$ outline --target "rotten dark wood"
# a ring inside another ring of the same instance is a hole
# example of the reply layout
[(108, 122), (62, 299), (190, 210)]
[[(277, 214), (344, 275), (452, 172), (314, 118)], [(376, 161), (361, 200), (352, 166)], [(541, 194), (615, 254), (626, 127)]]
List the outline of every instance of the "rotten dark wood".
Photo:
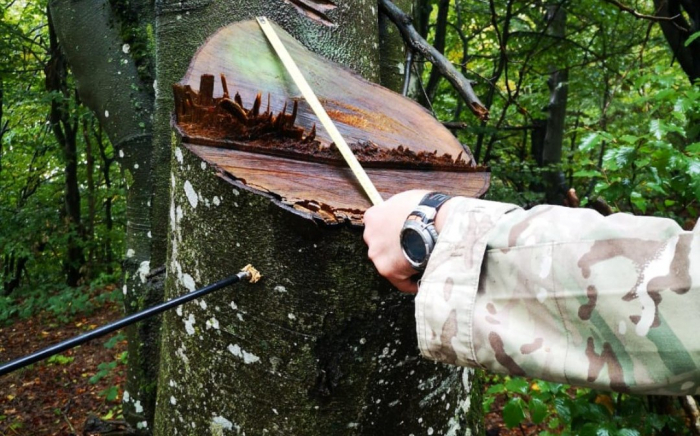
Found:
[[(267, 108), (261, 113), (262, 100), (261, 93), (257, 94), (251, 108), (246, 108), (239, 94), (232, 99), (226, 97), (212, 98), (214, 76), (208, 74), (201, 77), (200, 93), (178, 84), (173, 86), (175, 99), (177, 127), (186, 141), (191, 143), (256, 152), (272, 155), (341, 166), (347, 166), (337, 147), (323, 145), (316, 137), (316, 125), (308, 133), (294, 124), (298, 114), (298, 100), (293, 101), (290, 115), (286, 103), (278, 114), (270, 112), (270, 96), (267, 97)], [(395, 148), (382, 148), (370, 141), (348, 144), (357, 158), (365, 167), (473, 172), (483, 172), (485, 168), (474, 166), (472, 160), (462, 160), (463, 150), (454, 158), (448, 152), (438, 156), (437, 149), (433, 152), (421, 151), (415, 152), (400, 145)], [(222, 88), (228, 82), (222, 74)]]
[[(233, 24), (218, 31), (197, 52), (183, 80), (173, 86), (175, 105), (175, 128), (188, 148), (217, 169), (222, 177), (270, 196), (284, 206), (330, 224), (346, 222), (361, 224), (362, 213), (371, 205), (324, 129), (316, 126), (318, 120), (286, 72), (255, 22), (250, 21)], [(467, 147), (463, 147), (451, 133), (418, 104), (398, 94), (363, 79), (352, 72), (307, 50), (281, 28), (275, 27), (280, 37), (338, 128), (384, 198), (408, 189), (419, 188), (440, 190), (471, 197), (484, 195), (489, 185), (489, 171), (485, 168), (476, 166)]]

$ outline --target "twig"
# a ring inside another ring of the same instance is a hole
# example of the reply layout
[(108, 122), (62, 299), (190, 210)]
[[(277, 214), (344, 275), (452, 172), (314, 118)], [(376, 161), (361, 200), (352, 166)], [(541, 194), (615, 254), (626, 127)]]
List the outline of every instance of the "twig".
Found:
[(457, 91), (467, 102), (472, 112), (482, 121), (487, 120), (489, 116), (489, 111), (480, 101), (474, 92), (468, 80), (441, 54), (424, 39), (416, 30), (411, 22), (411, 18), (389, 0), (379, 0), (380, 9), (397, 27), (401, 33), (406, 43), (414, 50), (420, 53), (436, 67)]
[(621, 10), (625, 12), (629, 13), (635, 17), (640, 19), (644, 19), (654, 21), (672, 21), (676, 19), (679, 15), (671, 17), (664, 17), (660, 16), (650, 15), (641, 14), (632, 8), (621, 3), (617, 0), (603, 0), (617, 7)]
[(689, 427), (692, 435), (700, 435), (700, 413), (698, 410), (697, 405), (693, 397), (693, 396), (688, 395), (686, 396), (680, 397), (680, 402), (688, 417), (689, 421)]

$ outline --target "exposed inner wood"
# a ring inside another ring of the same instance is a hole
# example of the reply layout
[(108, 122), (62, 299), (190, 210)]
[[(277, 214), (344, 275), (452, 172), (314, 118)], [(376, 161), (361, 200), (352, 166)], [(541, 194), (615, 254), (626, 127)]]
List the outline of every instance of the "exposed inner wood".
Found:
[[(188, 149), (207, 162), (215, 162), (226, 180), (236, 180), (247, 187), (269, 194), (280, 202), (297, 211), (309, 214), (329, 224), (338, 224), (348, 220), (351, 224), (361, 224), (364, 211), (371, 206), (349, 168), (343, 168), (319, 163), (299, 161), (256, 153), (198, 145), (186, 145)], [(477, 197), (484, 195), (488, 187), (489, 172), (470, 173), (469, 179), (459, 172), (434, 172), (418, 170), (401, 170), (377, 168), (368, 168), (367, 173), (383, 197), (387, 198), (403, 190), (428, 188), (456, 194)]]
[[(269, 196), (275, 203), (302, 216), (330, 224), (345, 223), (361, 224), (363, 213), (371, 204), (322, 126), (316, 127), (318, 120), (287, 73), (255, 21), (233, 23), (215, 32), (196, 53), (184, 78), (173, 86), (175, 101), (175, 128), (187, 148), (216, 168), (221, 177), (234, 185)], [(277, 33), (322, 104), (384, 199), (407, 189), (421, 188), (474, 197), (484, 195), (489, 185), (489, 170), (474, 165), (469, 151), (425, 109), (409, 99), (365, 80), (347, 69), (309, 51), (285, 31), (274, 24)]]
[[(257, 95), (248, 109), (237, 92), (232, 100), (228, 95), (228, 86), (225, 76), (221, 75), (223, 95), (217, 98), (213, 97), (214, 75), (201, 75), (200, 92), (195, 91), (189, 86), (173, 85), (175, 100), (177, 128), (188, 142), (227, 148), (252, 151), (303, 160), (346, 166), (341, 154), (334, 145), (324, 146), (316, 137), (315, 124), (307, 134), (303, 128), (295, 125), (298, 112), (298, 100), (293, 100), (290, 114), (286, 102), (279, 114), (273, 114), (270, 108), (270, 97), (268, 93), (264, 113), (261, 93)], [(450, 171), (476, 172), (485, 171), (462, 159), (462, 150), (455, 159), (448, 153), (439, 154), (437, 149), (432, 152), (422, 151), (415, 152), (400, 145), (395, 148), (382, 148), (369, 141), (348, 144), (357, 158), (365, 167), (399, 168)]]

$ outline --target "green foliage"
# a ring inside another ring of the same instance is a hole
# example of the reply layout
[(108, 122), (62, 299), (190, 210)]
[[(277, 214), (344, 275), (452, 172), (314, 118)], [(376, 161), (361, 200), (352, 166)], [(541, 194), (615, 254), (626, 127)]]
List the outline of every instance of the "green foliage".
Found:
[(67, 365), (71, 363), (75, 360), (75, 357), (69, 356), (64, 356), (60, 354), (58, 354), (51, 356), (47, 361), (48, 364), (65, 365)]
[[(108, 362), (103, 362), (98, 365), (98, 371), (88, 379), (89, 383), (95, 384), (104, 379), (108, 380), (114, 378), (119, 373), (123, 371), (128, 361), (128, 352), (125, 351), (117, 355), (115, 360)], [(117, 385), (110, 385), (99, 393), (107, 402), (113, 402), (117, 401), (120, 393), (120, 387)]]
[[(633, 129), (621, 127), (616, 133), (598, 130), (587, 133), (574, 155), (573, 161), (577, 168), (573, 173), (575, 183), (583, 185), (590, 184), (594, 185), (593, 194), (605, 197), (620, 210), (671, 217), (681, 222), (698, 215), (700, 195), (700, 138), (697, 121), (700, 117), (700, 88), (688, 85), (681, 77), (666, 74), (660, 69), (654, 73), (640, 76), (634, 85), (640, 89), (648, 87), (650, 92), (630, 97), (624, 108), (628, 118), (634, 118)], [(602, 165), (597, 165), (596, 158), (602, 153)]]
[(491, 382), (483, 408), (485, 413), (492, 411), (497, 395), (506, 399), (502, 412), (504, 423), (510, 428), (517, 427), (527, 422), (544, 425), (548, 430), (540, 432), (540, 436), (559, 435), (587, 435), (636, 436), (653, 434), (663, 429), (677, 435), (689, 434), (689, 430), (685, 427), (684, 417), (652, 412), (642, 397), (620, 394), (611, 394), (588, 389), (574, 388), (565, 384), (512, 377), (491, 376)]
[[(71, 289), (61, 285), (65, 280), (65, 265), (71, 240), (85, 255), (84, 265), (78, 265), (85, 284), (96, 278), (98, 284), (104, 284), (107, 278), (114, 279), (124, 247), (123, 242), (125, 204), (122, 177), (114, 161), (114, 151), (102, 132), (96, 118), (83, 106), (74, 90), (69, 70), (67, 79), (70, 91), (67, 95), (57, 91), (47, 92), (45, 86), (45, 73), (51, 65), (45, 1), (33, 2), (6, 2), (0, 6), (4, 18), (0, 21), (0, 49), (3, 54), (3, 64), (0, 68), (0, 228), (0, 322), (5, 322), (14, 316), (29, 316), (40, 309), (66, 315), (90, 309), (89, 294), (81, 289)], [(64, 204), (65, 178), (65, 157), (48, 121), (52, 103), (65, 103), (76, 130), (78, 153), (78, 173), (81, 201), (81, 223), (79, 227), (68, 225)], [(88, 158), (95, 163), (88, 167)]]

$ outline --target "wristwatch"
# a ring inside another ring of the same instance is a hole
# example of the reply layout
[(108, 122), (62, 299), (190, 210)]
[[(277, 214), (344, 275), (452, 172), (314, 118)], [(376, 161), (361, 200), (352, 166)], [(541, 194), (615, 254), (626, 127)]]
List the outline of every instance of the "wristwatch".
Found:
[(400, 241), (403, 253), (406, 258), (414, 269), (418, 271), (423, 271), (426, 265), (438, 238), (438, 234), (434, 225), (434, 221), (438, 211), (443, 204), (452, 197), (446, 194), (438, 192), (432, 192), (425, 195), (418, 205), (409, 215), (404, 224), (400, 234)]

